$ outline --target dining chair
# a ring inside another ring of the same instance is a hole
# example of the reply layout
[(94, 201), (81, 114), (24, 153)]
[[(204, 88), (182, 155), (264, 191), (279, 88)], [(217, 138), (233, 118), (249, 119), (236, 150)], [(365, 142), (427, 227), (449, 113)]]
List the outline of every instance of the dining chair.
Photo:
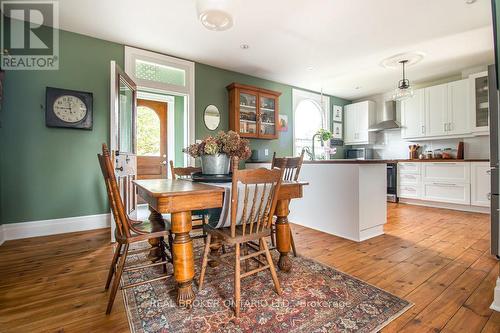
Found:
[[(300, 171), (303, 163), (304, 153), (303, 149), (299, 157), (282, 157), (280, 158), (276, 157), (276, 152), (274, 152), (272, 161), (271, 168), (278, 167), (283, 167), (283, 181), (297, 181), (299, 177)], [(294, 256), (297, 257), (297, 253), (293, 236), (293, 233), (290, 226), (290, 233), (291, 245)], [(274, 249), (276, 242), (276, 230), (274, 222), (272, 228), (271, 240), (273, 248)]]
[[(162, 224), (155, 223), (153, 224), (149, 221), (135, 221), (129, 218), (124, 206), (119, 190), (109, 152), (106, 144), (102, 144), (102, 154), (98, 154), (98, 159), (105, 183), (108, 197), (113, 217), (116, 224), (115, 234), (116, 242), (116, 246), (106, 283), (105, 290), (108, 290), (113, 279), (106, 314), (110, 314), (118, 288), (125, 289), (151, 282), (166, 279), (172, 276), (167, 274), (167, 264), (169, 261), (165, 250), (166, 246), (163, 238), (169, 236), (170, 224), (164, 220)], [(126, 260), (129, 255), (150, 251), (150, 247), (132, 251), (129, 250), (130, 245), (153, 239), (160, 239), (160, 244), (161, 260), (156, 262), (142, 265), (134, 263), (133, 265), (127, 267)], [(120, 286), (122, 273), (124, 272), (140, 270), (159, 265), (163, 265), (163, 275), (146, 280)]]
[[(239, 318), (240, 310), (240, 296), (241, 279), (263, 271), (269, 269), (277, 294), (281, 296), (282, 293), (270, 252), (265, 238), (270, 236), (274, 210), (275, 210), (279, 191), (282, 179), (282, 169), (268, 169), (238, 170), (238, 159), (234, 158), (232, 165), (233, 175), (231, 189), (230, 226), (219, 228), (215, 228), (209, 225), (203, 226), (207, 233), (207, 239), (203, 255), (201, 272), (199, 279), (199, 290), (202, 290), (207, 264), (209, 259), (217, 260), (222, 263), (232, 265), (222, 259), (233, 255), (232, 251), (221, 255), (211, 256), (210, 251), (211, 241), (213, 237), (227, 246), (235, 246), (234, 277), (234, 306), (235, 316)], [(259, 267), (249, 271), (241, 272), (241, 260), (245, 261), (245, 267), (250, 258), (258, 263)], [(258, 241), (259, 246), (251, 253), (245, 252), (241, 257), (241, 246), (246, 247), (246, 243)], [(259, 260), (265, 255), (265, 262)]]

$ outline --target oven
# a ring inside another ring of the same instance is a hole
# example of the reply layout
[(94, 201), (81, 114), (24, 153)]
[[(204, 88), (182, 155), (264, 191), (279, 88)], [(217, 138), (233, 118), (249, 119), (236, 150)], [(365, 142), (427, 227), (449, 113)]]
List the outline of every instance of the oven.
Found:
[(392, 202), (398, 202), (397, 189), (397, 163), (387, 163), (387, 201)]

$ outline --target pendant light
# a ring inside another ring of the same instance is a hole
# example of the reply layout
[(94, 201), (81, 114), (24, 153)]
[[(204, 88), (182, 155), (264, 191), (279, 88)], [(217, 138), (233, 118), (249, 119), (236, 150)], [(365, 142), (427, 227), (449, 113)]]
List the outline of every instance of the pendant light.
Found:
[(233, 0), (196, 0), (196, 5), (197, 9), (198, 17), (203, 26), (208, 29), (214, 31), (222, 31), (230, 29), (233, 25), (233, 18), (230, 12), (230, 6)]
[(410, 82), (406, 77), (405, 67), (408, 62), (408, 60), (402, 60), (398, 62), (402, 65), (402, 72), (403, 76), (402, 80), (400, 80), (398, 84), (398, 88), (395, 89), (393, 96), (393, 100), (400, 101), (413, 97), (414, 91), (413, 93), (413, 88), (411, 87)]

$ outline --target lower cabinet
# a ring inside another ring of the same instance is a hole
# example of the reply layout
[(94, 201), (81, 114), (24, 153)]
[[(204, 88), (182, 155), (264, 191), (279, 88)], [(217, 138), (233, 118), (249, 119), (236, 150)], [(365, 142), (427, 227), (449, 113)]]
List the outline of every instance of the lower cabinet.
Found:
[(489, 162), (453, 162), (402, 162), (398, 163), (398, 197), (403, 198), (471, 206), (490, 207), (490, 171)]
[(422, 192), (421, 199), (431, 201), (450, 203), (468, 205), (470, 205), (470, 183), (460, 183), (438, 182), (424, 182), (422, 185)]
[(471, 162), (471, 205), (478, 206), (489, 207), (490, 205), (491, 196), (490, 175), (491, 169), (488, 162)]

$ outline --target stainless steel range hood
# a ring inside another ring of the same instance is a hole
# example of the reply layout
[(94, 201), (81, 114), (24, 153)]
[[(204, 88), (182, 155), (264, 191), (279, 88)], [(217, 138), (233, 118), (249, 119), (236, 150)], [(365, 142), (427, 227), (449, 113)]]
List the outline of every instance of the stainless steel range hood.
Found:
[(400, 128), (400, 124), (396, 120), (396, 102), (391, 100), (392, 101), (385, 101), (383, 108), (382, 121), (374, 125), (369, 127), (368, 131), (373, 132)]

